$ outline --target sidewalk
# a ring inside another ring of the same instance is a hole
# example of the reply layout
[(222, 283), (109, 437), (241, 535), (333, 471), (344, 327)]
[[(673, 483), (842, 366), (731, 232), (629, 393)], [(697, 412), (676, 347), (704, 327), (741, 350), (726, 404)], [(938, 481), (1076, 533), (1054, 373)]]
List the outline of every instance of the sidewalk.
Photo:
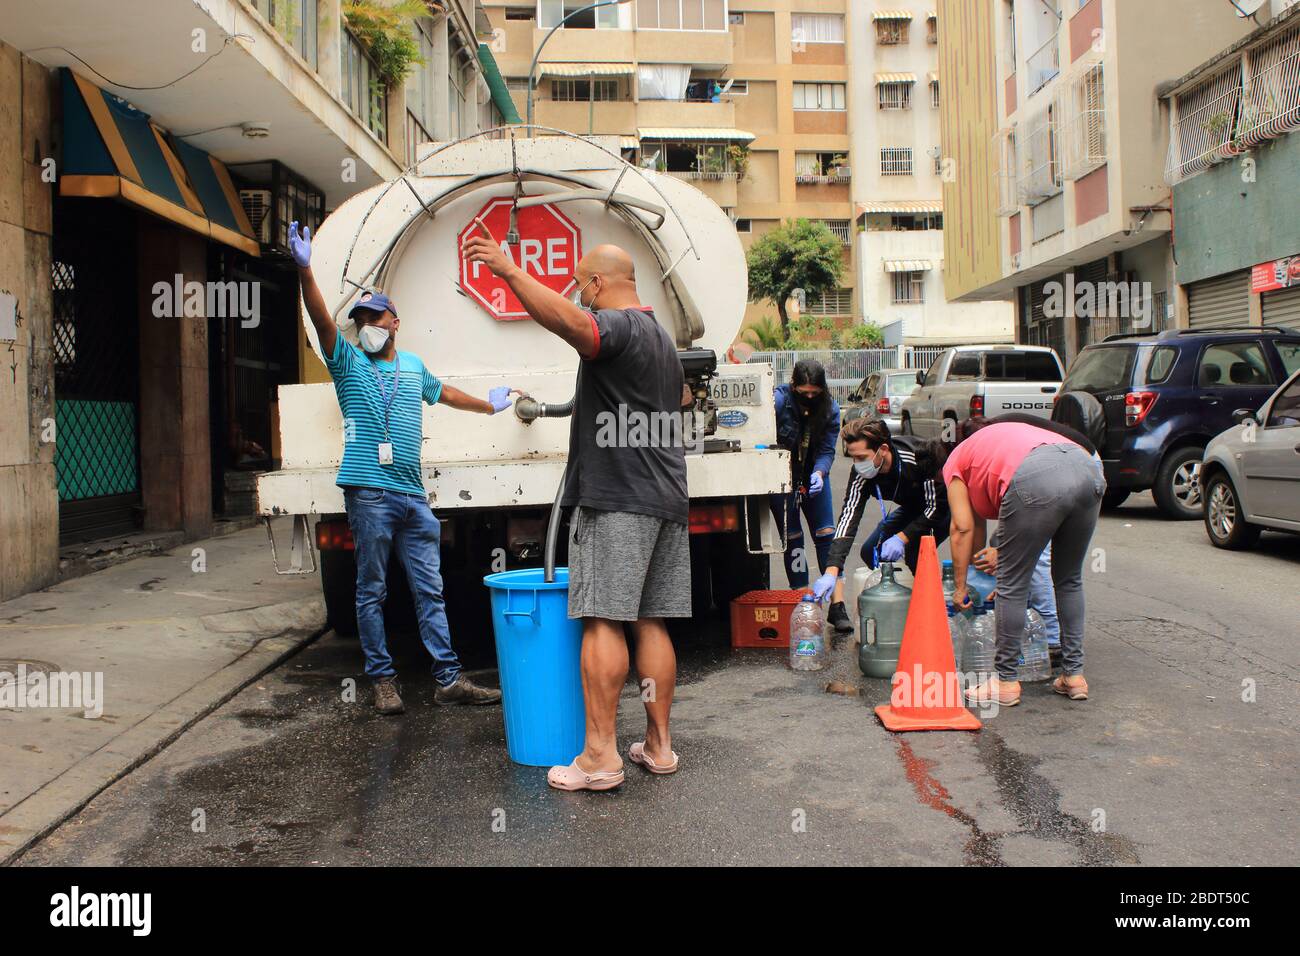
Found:
[[(280, 577), (273, 569), (265, 530), (262, 526), (222, 537), (184, 544), (164, 554), (143, 557), (0, 604), (0, 672), (17, 673), (19, 663), (26, 663), (27, 682), (22, 695), (31, 691), (37, 670), (102, 675), (102, 715), (89, 720), (81, 709), (15, 705), (18, 683), (7, 675), (0, 686), (0, 866), (83, 806), (89, 799), (162, 748), (191, 725), (320, 632), (326, 622), (318, 574)], [(289, 521), (276, 522), (277, 538), (288, 535)]]

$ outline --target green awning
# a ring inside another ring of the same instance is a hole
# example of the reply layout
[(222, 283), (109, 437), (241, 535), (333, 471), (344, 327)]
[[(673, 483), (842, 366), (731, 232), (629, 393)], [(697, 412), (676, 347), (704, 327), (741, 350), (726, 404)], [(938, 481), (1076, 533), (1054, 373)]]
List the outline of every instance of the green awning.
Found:
[(494, 103), (502, 114), (505, 124), (518, 124), (522, 121), (493, 55), (487, 44), (479, 43), (478, 56)]

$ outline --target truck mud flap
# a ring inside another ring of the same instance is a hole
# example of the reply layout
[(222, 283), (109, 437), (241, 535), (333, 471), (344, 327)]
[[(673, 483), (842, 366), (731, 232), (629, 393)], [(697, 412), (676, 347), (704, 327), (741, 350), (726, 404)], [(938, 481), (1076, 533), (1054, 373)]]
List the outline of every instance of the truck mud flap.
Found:
[[(314, 547), (311, 538), (308, 516), (303, 514), (293, 515), (293, 529), (290, 550), (290, 562), (288, 568), (281, 568), (278, 557), (271, 516), (263, 516), (271, 548), (274, 569), (278, 575), (298, 575), (315, 573), (317, 566)], [(310, 565), (305, 564), (310, 558)]]

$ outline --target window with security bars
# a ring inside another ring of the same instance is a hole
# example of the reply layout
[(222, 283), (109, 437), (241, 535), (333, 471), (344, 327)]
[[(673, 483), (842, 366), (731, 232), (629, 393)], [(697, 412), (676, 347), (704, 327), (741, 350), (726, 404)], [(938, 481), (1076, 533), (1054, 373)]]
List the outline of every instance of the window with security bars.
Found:
[(852, 289), (838, 288), (825, 291), (817, 296), (809, 297), (806, 307), (803, 311), (813, 315), (823, 316), (852, 314)]
[(1107, 162), (1105, 97), (1103, 65), (1099, 63), (1082, 74), (1072, 85), (1059, 108), (1062, 114), (1064, 133), (1062, 172), (1067, 178), (1078, 179)]
[(1055, 121), (1056, 109), (1050, 106), (1030, 122), (1028, 133), (1018, 138), (1016, 142), (1020, 169), (1019, 188), (1019, 198), (1022, 203), (1035, 205), (1060, 193), (1062, 189), (1056, 125)]
[(884, 176), (913, 175), (912, 147), (885, 147), (880, 150), (880, 174)]
[(906, 304), (924, 304), (924, 272), (918, 271), (911, 272), (901, 271), (892, 273), (892, 302), (897, 305)]
[(611, 101), (620, 100), (618, 79), (607, 78), (605, 79), (554, 79), (551, 84), (551, 99), (557, 101)]
[(852, 228), (850, 220), (824, 220), (817, 220), (824, 225), (845, 245), (849, 245), (852, 237)]
[(911, 108), (911, 94), (912, 84), (907, 82), (880, 82), (878, 86), (878, 105), (880, 110), (906, 110)]
[(882, 45), (894, 45), (907, 44), (909, 37), (910, 19), (880, 19), (875, 21), (877, 42)]

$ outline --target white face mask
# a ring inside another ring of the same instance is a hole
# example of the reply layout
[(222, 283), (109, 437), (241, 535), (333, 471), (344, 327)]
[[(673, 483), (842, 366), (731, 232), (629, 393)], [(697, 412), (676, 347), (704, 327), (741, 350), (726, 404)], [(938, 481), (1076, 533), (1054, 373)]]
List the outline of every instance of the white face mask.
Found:
[(863, 461), (854, 463), (854, 470), (864, 478), (869, 479), (876, 477), (880, 470), (874, 458)]
[(362, 348), (368, 353), (373, 354), (382, 351), (388, 342), (389, 336), (388, 330), (372, 325), (365, 325), (358, 331), (358, 337)]
[(585, 309), (590, 309), (594, 307), (594, 299), (592, 305), (587, 305), (582, 302), (582, 294), (593, 282), (595, 277), (593, 276), (583, 285), (576, 290), (572, 296), (571, 301), (580, 308)]

